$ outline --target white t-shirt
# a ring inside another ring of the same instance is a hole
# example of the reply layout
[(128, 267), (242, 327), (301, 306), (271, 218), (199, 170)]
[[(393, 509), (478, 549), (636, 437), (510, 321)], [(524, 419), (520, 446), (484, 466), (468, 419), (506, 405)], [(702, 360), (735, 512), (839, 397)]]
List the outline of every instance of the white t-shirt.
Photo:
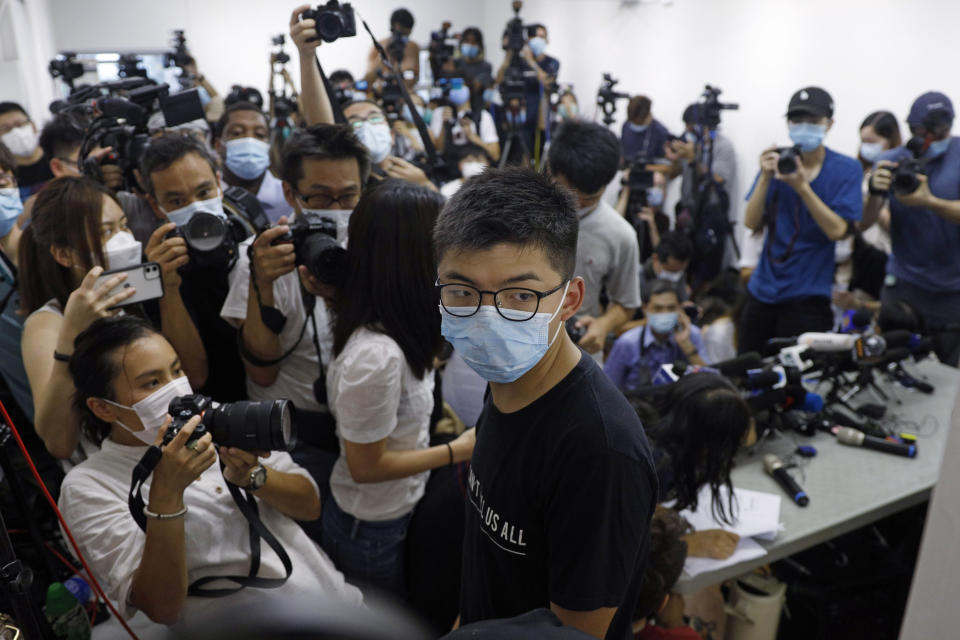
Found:
[[(500, 141), (493, 118), (489, 112), (485, 109), (481, 111), (479, 129), (476, 122), (472, 122), (472, 126), (485, 144), (489, 144)], [(464, 109), (460, 111), (456, 117), (456, 122), (452, 127), (451, 131), (453, 144), (458, 145), (467, 144), (467, 139), (460, 122), (460, 118), (469, 117), (469, 108), (466, 104)], [(444, 122), (443, 118), (438, 117), (432, 119), (430, 127), (435, 138), (439, 139), (443, 132), (443, 128)]]
[(422, 496), (429, 476), (428, 472), (390, 481), (359, 484), (352, 480), (344, 452), (343, 439), (358, 444), (367, 444), (386, 439), (386, 450), (398, 451), (422, 449), (429, 447), (429, 424), (433, 406), (434, 375), (429, 370), (421, 380), (416, 378), (399, 345), (388, 335), (361, 327), (351, 335), (343, 350), (330, 366), (327, 379), (328, 399), (331, 410), (337, 420), (337, 434), (341, 442), (341, 453), (331, 474), (331, 492), (342, 510), (362, 520), (380, 521), (398, 518), (410, 512)]
[[(319, 375), (318, 359), (313, 341), (313, 328), (308, 321), (302, 339), (297, 342), (306, 319), (298, 272), (294, 271), (274, 280), (273, 289), (276, 308), (288, 318), (279, 336), (281, 352), (285, 353), (296, 343), (296, 349), (280, 363), (277, 378), (270, 387), (261, 387), (247, 377), (247, 389), (250, 400), (260, 401), (264, 400), (287, 399), (292, 400), (297, 408), (316, 411), (322, 410), (313, 393), (313, 384)], [(246, 319), (250, 272), (247, 248), (254, 241), (252, 236), (239, 245), (238, 260), (229, 277), (230, 288), (221, 311), (221, 317), (235, 327), (240, 327)], [(329, 318), (325, 302), (317, 297), (314, 310), (321, 354), (325, 366), (330, 362), (332, 351), (332, 336)]]
[[(72, 470), (64, 479), (58, 505), (80, 548), (108, 595), (126, 619), (138, 611), (128, 603), (133, 578), (142, 558), (146, 537), (129, 512), (128, 497), (132, 470), (146, 450), (146, 446), (126, 446), (105, 439), (100, 451)], [(184, 491), (184, 503), (189, 510), (184, 517), (186, 568), (190, 585), (201, 577), (223, 575), (247, 575), (250, 567), (250, 548), (248, 523), (232, 499), (218, 464), (214, 464)], [(286, 583), (269, 592), (294, 596), (310, 593), (316, 597), (359, 603), (363, 598), (356, 588), (348, 584), (320, 547), (309, 538), (296, 521), (258, 499), (259, 518), (283, 546), (292, 561), (293, 571)], [(177, 626), (189, 624), (211, 609), (248, 602), (255, 607), (266, 591), (249, 587), (224, 598), (187, 597)], [(269, 545), (261, 540), (261, 564), (258, 577), (281, 578), (286, 574), (281, 561)], [(309, 474), (294, 463), (287, 452), (275, 452), (263, 462), (271, 469), (303, 476), (316, 486)], [(235, 586), (231, 581), (215, 581), (203, 588), (221, 588)], [(145, 503), (149, 504), (149, 487), (151, 478), (143, 489)]]
[(733, 321), (729, 318), (718, 318), (717, 320), (701, 329), (702, 338), (705, 350), (701, 355), (708, 364), (714, 364), (736, 358), (737, 350), (734, 343), (735, 335)]
[(464, 182), (463, 178), (458, 178), (443, 184), (440, 188), (440, 193), (447, 199), (451, 198), (462, 186)]

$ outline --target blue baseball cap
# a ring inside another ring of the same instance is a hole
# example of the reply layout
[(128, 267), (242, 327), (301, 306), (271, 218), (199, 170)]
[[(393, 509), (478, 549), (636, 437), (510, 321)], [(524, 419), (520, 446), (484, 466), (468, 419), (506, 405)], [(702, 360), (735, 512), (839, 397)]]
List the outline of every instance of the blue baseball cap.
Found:
[(948, 97), (942, 93), (938, 92), (928, 92), (923, 94), (916, 99), (911, 107), (907, 120), (908, 125), (921, 125), (926, 117), (930, 114), (936, 112), (946, 113), (951, 121), (953, 120), (955, 115), (952, 103)]

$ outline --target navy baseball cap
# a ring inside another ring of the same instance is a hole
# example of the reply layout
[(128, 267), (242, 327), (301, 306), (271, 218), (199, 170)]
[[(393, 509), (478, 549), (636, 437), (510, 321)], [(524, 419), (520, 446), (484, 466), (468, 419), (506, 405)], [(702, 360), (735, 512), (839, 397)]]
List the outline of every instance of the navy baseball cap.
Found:
[(954, 111), (952, 103), (948, 97), (942, 93), (938, 92), (928, 92), (923, 94), (916, 99), (911, 107), (907, 120), (908, 125), (921, 125), (926, 117), (930, 114), (936, 112), (946, 113), (951, 121), (954, 119)]
[(832, 97), (822, 88), (810, 86), (799, 90), (790, 99), (787, 112), (787, 117), (804, 115), (818, 117), (832, 117), (834, 109)]

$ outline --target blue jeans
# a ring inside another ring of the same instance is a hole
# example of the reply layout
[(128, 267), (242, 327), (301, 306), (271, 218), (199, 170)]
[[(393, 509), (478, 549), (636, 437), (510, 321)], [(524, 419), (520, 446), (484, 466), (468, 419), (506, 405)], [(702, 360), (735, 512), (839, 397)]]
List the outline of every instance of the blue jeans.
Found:
[(405, 541), (412, 512), (399, 518), (386, 521), (362, 521), (344, 512), (331, 496), (324, 504), (322, 514), (322, 547), (337, 567), (349, 581), (362, 587), (372, 586), (403, 597), (406, 590), (404, 563), (405, 559)]

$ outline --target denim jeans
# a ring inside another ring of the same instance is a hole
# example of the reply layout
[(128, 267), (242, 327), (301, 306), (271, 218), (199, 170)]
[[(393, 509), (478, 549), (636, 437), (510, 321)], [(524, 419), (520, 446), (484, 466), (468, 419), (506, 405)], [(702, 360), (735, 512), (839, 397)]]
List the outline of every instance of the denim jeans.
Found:
[(406, 590), (404, 563), (406, 535), (412, 512), (399, 518), (386, 521), (362, 521), (344, 512), (332, 497), (324, 504), (322, 514), (322, 547), (339, 570), (343, 572), (348, 581), (362, 587), (375, 587), (403, 597)]

